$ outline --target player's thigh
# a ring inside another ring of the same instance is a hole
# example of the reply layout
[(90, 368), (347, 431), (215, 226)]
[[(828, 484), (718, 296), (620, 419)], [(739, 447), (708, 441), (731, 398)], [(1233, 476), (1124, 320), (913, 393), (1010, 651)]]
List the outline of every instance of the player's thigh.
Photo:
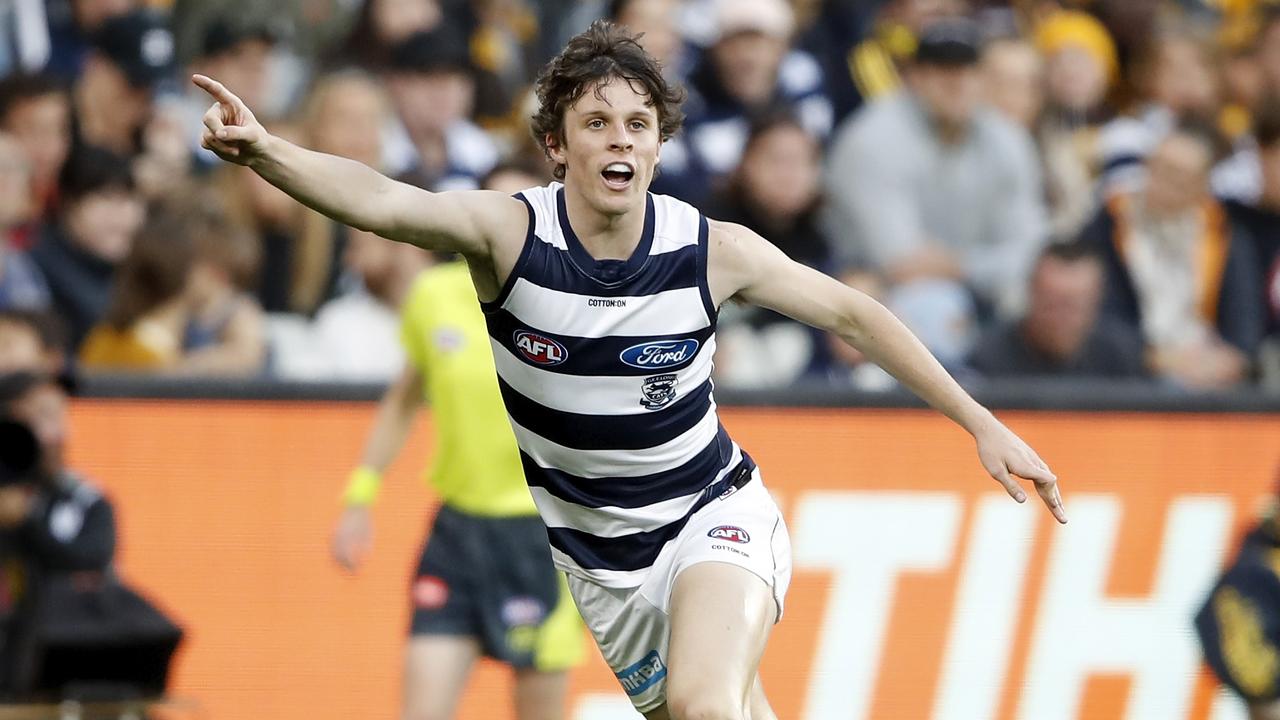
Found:
[(776, 618), (777, 607), (772, 589), (763, 579), (745, 568), (728, 563), (709, 561), (695, 564), (682, 571), (676, 579), (671, 598), (671, 626), (666, 705), (677, 719), (685, 715), (743, 717), (769, 633)]
[(568, 689), (568, 671), (542, 671), (529, 668), (515, 671), (514, 697), (517, 720), (562, 720), (565, 716), (565, 711)]
[(480, 644), (476, 638), (463, 635), (427, 635), (411, 636), (406, 650), (404, 680), (404, 705), (402, 713), (403, 720), (452, 720), (471, 669), (481, 652)]

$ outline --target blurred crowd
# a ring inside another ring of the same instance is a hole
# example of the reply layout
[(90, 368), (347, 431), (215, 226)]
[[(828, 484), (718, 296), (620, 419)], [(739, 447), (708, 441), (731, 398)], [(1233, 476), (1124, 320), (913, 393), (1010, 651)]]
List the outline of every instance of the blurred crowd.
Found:
[[(339, 225), (300, 206), (244, 168), (222, 164), (197, 144), (209, 99), (185, 80), (191, 71), (216, 77), (246, 101), (271, 132), (316, 149), (356, 159), (394, 177), (434, 191), (486, 187), (511, 192), (550, 181), (550, 168), (526, 129), (536, 71), (574, 34), (603, 16), (643, 33), (641, 42), (688, 91), (684, 131), (665, 145), (654, 189), (757, 231), (794, 259), (829, 273), (886, 303), (962, 379), (1053, 376), (1144, 380), (1194, 390), (1256, 385), (1280, 390), (1280, 6), (1258, 0), (500, 0), (12, 0), (0, 6), (0, 367), (24, 361), (91, 372), (352, 381), (387, 381), (401, 370), (396, 310), (417, 273), (436, 260), (424, 252)], [(783, 388), (802, 383), (868, 390), (889, 390), (895, 382), (853, 349), (774, 313), (730, 304), (721, 313), (718, 380), (729, 387)]]

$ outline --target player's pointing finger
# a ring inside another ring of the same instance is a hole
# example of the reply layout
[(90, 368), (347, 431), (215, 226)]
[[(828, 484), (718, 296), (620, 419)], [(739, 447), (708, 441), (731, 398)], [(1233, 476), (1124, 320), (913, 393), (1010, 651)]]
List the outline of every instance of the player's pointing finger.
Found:
[(239, 98), (232, 93), (222, 84), (218, 81), (200, 74), (193, 74), (192, 78), (192, 82), (220, 102), (238, 110), (244, 105)]

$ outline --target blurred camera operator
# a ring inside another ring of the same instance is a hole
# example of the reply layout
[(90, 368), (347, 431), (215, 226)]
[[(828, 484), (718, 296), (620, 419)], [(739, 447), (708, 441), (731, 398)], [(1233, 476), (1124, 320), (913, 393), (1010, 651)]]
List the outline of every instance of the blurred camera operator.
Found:
[(56, 377), (28, 371), (0, 375), (0, 695), (24, 684), (20, 674), (29, 671), (16, 659), (23, 652), (22, 617), (35, 578), (54, 573), (102, 573), (108, 570), (114, 554), (116, 538), (114, 512), (107, 498), (64, 466), (64, 445), (67, 434), (67, 390)]

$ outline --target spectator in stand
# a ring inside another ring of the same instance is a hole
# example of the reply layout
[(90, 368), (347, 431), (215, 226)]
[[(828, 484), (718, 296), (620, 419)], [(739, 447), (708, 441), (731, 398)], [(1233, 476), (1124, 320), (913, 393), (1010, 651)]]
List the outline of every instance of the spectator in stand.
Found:
[(50, 45), (48, 61), (44, 69), (69, 84), (83, 72), (95, 38), (109, 19), (128, 13), (141, 5), (140, 0), (46, 0), (46, 15), (48, 38)]
[(399, 343), (398, 311), (415, 279), (429, 264), (429, 256), (417, 247), (384, 239), (371, 233), (352, 231), (343, 258), (344, 271), (358, 287), (330, 301), (320, 308), (311, 327), (311, 342), (304, 348), (309, 358), (279, 358), (276, 366), (286, 374), (296, 367), (302, 376), (354, 382), (389, 382), (402, 371), (404, 358)]
[[(821, 195), (821, 148), (817, 139), (786, 109), (758, 117), (752, 126), (740, 165), (730, 178), (727, 188), (714, 200), (714, 216), (728, 222), (741, 224), (766, 238), (794, 260), (828, 272), (832, 261), (830, 245), (820, 229), (817, 218)], [(730, 386), (775, 387), (787, 385), (811, 369), (816, 357), (826, 357), (820, 333), (774, 312), (759, 308), (725, 307), (718, 335), (717, 377)]]
[(967, 353), (979, 311), (1011, 317), (1021, 312), (1029, 269), (1045, 238), (1046, 228), (1039, 164), (1029, 133), (981, 105), (981, 79), (977, 66), (980, 50), (980, 29), (969, 19), (957, 18), (935, 22), (924, 30), (903, 91), (868, 106), (839, 129), (830, 157), (827, 174), (831, 236), (842, 244), (835, 250), (843, 262), (865, 261), (884, 273), (890, 283), (887, 302), (944, 362), (959, 363)]
[(70, 348), (74, 351), (92, 326), (99, 320), (108, 306), (116, 268), (129, 253), (134, 235), (145, 219), (145, 208), (135, 189), (129, 162), (116, 154), (98, 148), (82, 147), (68, 161), (63, 170), (61, 181), (61, 198), (56, 222), (46, 227), (30, 255), (43, 274), (49, 286), (55, 310), (67, 324)]
[(1257, 141), (1262, 180), (1260, 196), (1256, 203), (1248, 204), (1238, 201), (1227, 201), (1225, 205), (1232, 220), (1246, 229), (1254, 244), (1257, 268), (1267, 310), (1267, 337), (1280, 342), (1280, 97), (1272, 97), (1263, 102), (1254, 114), (1254, 135)]
[(825, 0), (821, 13), (805, 43), (821, 61), (834, 107), (836, 122), (841, 121), (865, 104), (901, 90), (903, 69), (910, 64), (922, 28), (939, 19), (962, 14), (969, 9), (965, 0), (890, 0), (872, 4), (860, 0)]
[(261, 308), (245, 291), (245, 286), (257, 273), (258, 246), (247, 234), (236, 232), (218, 209), (188, 201), (160, 210), (143, 229), (121, 269), (110, 308), (103, 322), (92, 331), (80, 351), (81, 365), (90, 370), (158, 371), (172, 374), (214, 376), (253, 376), (262, 370), (265, 358), (265, 337)]
[(365, 0), (362, 4), (354, 26), (343, 48), (335, 55), (334, 62), (339, 64), (354, 63), (370, 71), (380, 71), (390, 63), (390, 51), (417, 33), (433, 31), (447, 18), (440, 0)]
[(986, 101), (1009, 121), (1022, 127), (1033, 133), (1040, 119), (1044, 101), (1044, 63), (1036, 48), (1027, 41), (1016, 37), (998, 38), (987, 43), (982, 53), (981, 66)]
[(1192, 389), (1227, 388), (1246, 380), (1263, 331), (1265, 317), (1253, 244), (1240, 224), (1231, 220), (1209, 191), (1209, 176), (1217, 145), (1213, 129), (1186, 123), (1168, 134), (1156, 145), (1146, 160), (1146, 181), (1143, 190), (1115, 196), (1084, 232), (1082, 238), (1103, 253), (1107, 267), (1107, 288), (1102, 312), (1140, 331), (1148, 347), (1148, 368), (1155, 374)]
[(0, 374), (32, 370), (56, 375), (62, 373), (66, 365), (63, 333), (58, 319), (50, 313), (30, 310), (0, 310)]
[(1078, 11), (1058, 11), (1046, 18), (1035, 30), (1034, 37), (1037, 46), (1046, 58), (1046, 109), (1037, 131), (1045, 172), (1046, 191), (1049, 201), (1051, 236), (1059, 238), (1073, 238), (1096, 213), (1099, 205), (1097, 187), (1100, 174), (1098, 139), (1102, 124), (1109, 119), (1108, 95), (1118, 75), (1118, 54), (1107, 29), (1094, 16)]
[(153, 113), (153, 94), (161, 80), (170, 79), (173, 72), (173, 38), (167, 26), (157, 15), (147, 11), (137, 11), (107, 19), (94, 39), (94, 49), (87, 58), (83, 73), (76, 78), (72, 91), (77, 142), (105, 148), (123, 156), (132, 157), (142, 151), (142, 131)]
[(475, 92), (474, 71), (465, 37), (458, 28), (445, 24), (431, 31), (412, 35), (392, 50), (387, 81), (404, 132), (392, 136), (386, 150), (388, 160), (385, 165), (391, 174), (405, 181), (433, 191), (477, 188), (479, 181), (498, 162), (498, 151), (491, 138), (468, 119), (472, 111)]
[(1132, 192), (1141, 188), (1146, 176), (1145, 159), (1158, 142), (1183, 121), (1211, 124), (1216, 121), (1221, 95), (1220, 81), (1212, 61), (1212, 47), (1193, 32), (1186, 29), (1175, 29), (1159, 33), (1132, 66), (1133, 83), (1138, 93), (1137, 101), (1127, 116), (1116, 118), (1103, 126), (1099, 140), (1099, 164), (1103, 168), (1102, 189), (1104, 198)]
[(990, 378), (1042, 376), (1121, 379), (1141, 377), (1144, 373), (1143, 343), (1139, 334), (1130, 326), (1109, 317), (1098, 317), (1104, 286), (1104, 267), (1096, 252), (1084, 245), (1059, 243), (1045, 247), (1032, 273), (1027, 314), (1019, 320), (1002, 324), (983, 334), (969, 360), (969, 366), (979, 374)]
[[(793, 12), (785, 0), (716, 0), (715, 7), (717, 38), (690, 76), (684, 135), (696, 159), (695, 166), (705, 169), (714, 184), (726, 178), (739, 165), (753, 116), (779, 106), (791, 110), (808, 132), (825, 141), (833, 126), (833, 110), (825, 94), (821, 69), (811, 54), (789, 47), (795, 30)], [(705, 205), (710, 183), (691, 175), (674, 195), (699, 206)], [(664, 163), (662, 173), (668, 176), (669, 190), (677, 190), (676, 170)]]
[(664, 73), (669, 81), (679, 80), (686, 76), (691, 58), (678, 26), (680, 5), (680, 0), (608, 0), (606, 17), (640, 35), (639, 40), (646, 51), (661, 63)]
[(16, 75), (0, 80), (0, 130), (11, 134), (22, 146), (30, 165), (32, 206), (40, 218), (51, 218), (57, 198), (58, 178), (71, 146), (71, 107), (66, 88), (50, 75)]
[(311, 143), (320, 151), (357, 160), (376, 169), (383, 168), (383, 145), (381, 131), (394, 119), (387, 96), (374, 77), (358, 69), (345, 69), (322, 76), (312, 89), (303, 110), (303, 118)]

